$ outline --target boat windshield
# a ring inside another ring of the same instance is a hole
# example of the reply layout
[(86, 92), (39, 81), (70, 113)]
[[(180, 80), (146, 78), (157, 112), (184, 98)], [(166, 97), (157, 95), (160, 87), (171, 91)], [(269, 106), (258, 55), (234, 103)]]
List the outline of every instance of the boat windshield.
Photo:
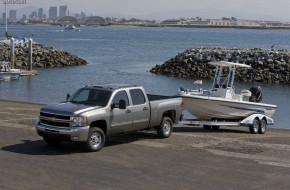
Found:
[(112, 92), (98, 89), (88, 88), (82, 88), (79, 90), (68, 99), (67, 102), (69, 102), (77, 104), (82, 104), (95, 106), (106, 107), (111, 96)]

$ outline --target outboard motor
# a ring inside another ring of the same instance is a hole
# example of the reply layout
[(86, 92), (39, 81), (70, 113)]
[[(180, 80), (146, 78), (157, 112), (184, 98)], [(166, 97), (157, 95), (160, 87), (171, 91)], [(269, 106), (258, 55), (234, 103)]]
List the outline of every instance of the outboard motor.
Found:
[(262, 100), (262, 93), (261, 88), (259, 85), (258, 87), (254, 87), (250, 88), (250, 92), (253, 94), (249, 97), (249, 101), (251, 102), (255, 102), (260, 103)]

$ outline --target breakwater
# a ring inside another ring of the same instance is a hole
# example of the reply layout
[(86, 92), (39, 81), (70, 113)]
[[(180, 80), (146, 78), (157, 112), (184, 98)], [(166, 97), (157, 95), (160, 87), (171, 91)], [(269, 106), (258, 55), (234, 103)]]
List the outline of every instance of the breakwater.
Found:
[(235, 80), (239, 81), (254, 82), (282, 84), (290, 84), (290, 51), (286, 50), (264, 50), (259, 48), (251, 49), (234, 49), (212, 48), (195, 48), (193, 49), (189, 49), (175, 56), (161, 65), (157, 65), (150, 70), (150, 72), (160, 75), (164, 75), (176, 77), (201, 79), (204, 78), (213, 78), (215, 73), (215, 67), (208, 64), (207, 63), (211, 61), (226, 61), (242, 63), (249, 65), (253, 68), (249, 69), (243, 68), (237, 68)]
[[(87, 62), (79, 57), (61, 49), (56, 48), (35, 43), (33, 45), (33, 49), (32, 58), (33, 68), (42, 68), (61, 67), (81, 65), (87, 64)], [(28, 44), (26, 43), (24, 44), (15, 44), (15, 68), (23, 69), (27, 69), (29, 67), (28, 62)], [(5, 43), (0, 43), (0, 60), (3, 61), (9, 61), (10, 57), (10, 45), (9, 45)]]

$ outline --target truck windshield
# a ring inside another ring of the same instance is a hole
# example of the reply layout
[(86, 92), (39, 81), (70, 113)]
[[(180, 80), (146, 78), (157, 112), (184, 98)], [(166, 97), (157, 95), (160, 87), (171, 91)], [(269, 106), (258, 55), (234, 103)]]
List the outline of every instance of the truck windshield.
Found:
[(109, 100), (112, 93), (111, 91), (107, 91), (98, 89), (86, 88), (82, 88), (72, 95), (68, 100), (68, 102), (79, 104), (83, 104), (97, 106), (103, 107), (107, 106)]

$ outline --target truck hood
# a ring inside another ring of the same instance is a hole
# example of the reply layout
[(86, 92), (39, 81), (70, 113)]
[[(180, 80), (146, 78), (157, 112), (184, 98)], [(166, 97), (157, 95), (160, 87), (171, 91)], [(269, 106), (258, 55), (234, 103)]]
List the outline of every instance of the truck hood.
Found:
[(48, 105), (40, 109), (42, 110), (39, 111), (44, 112), (58, 114), (63, 115), (67, 115), (71, 116), (75, 115), (95, 109), (100, 108), (102, 107), (96, 106), (92, 106), (81, 104), (77, 104), (69, 102), (63, 102), (61, 103), (57, 103)]

